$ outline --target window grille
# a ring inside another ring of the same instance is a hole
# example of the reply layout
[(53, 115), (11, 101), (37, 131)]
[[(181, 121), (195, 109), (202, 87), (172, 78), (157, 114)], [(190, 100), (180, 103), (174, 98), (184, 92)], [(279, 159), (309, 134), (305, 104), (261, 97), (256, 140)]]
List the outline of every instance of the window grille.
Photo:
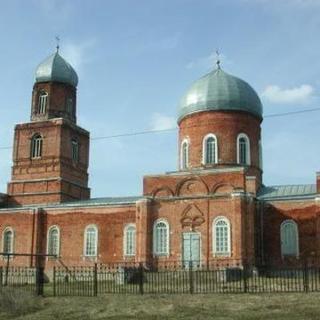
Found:
[(181, 169), (187, 169), (188, 167), (189, 148), (189, 145), (187, 141), (183, 141), (182, 143), (181, 150)]
[(42, 94), (41, 92), (39, 96), (38, 109), (38, 113), (40, 114), (44, 114), (46, 113), (47, 103), (48, 94), (46, 92), (42, 92)]
[(73, 115), (73, 100), (72, 98), (68, 98), (66, 104), (66, 109), (67, 113), (71, 116)]
[(154, 228), (154, 254), (157, 255), (168, 255), (169, 251), (168, 243), (169, 244), (168, 226), (165, 222), (161, 221), (157, 222)]
[(87, 227), (85, 233), (85, 256), (96, 256), (97, 254), (97, 231), (96, 227), (92, 226), (91, 227)]
[(6, 253), (13, 253), (13, 231), (11, 229), (7, 229), (4, 231), (3, 238), (3, 252)]
[(244, 165), (249, 165), (250, 163), (250, 145), (249, 138), (244, 134), (240, 134), (238, 135), (237, 144), (237, 160), (239, 164)]
[(214, 237), (213, 235), (214, 243), (214, 253), (215, 255), (228, 256), (230, 255), (230, 226), (228, 221), (224, 218), (218, 218), (214, 223)]
[(136, 230), (135, 226), (131, 225), (125, 228), (125, 255), (128, 256), (133, 256), (135, 255), (136, 247)]
[(31, 147), (31, 158), (40, 158), (42, 155), (42, 148), (43, 140), (41, 136), (40, 135), (36, 135), (32, 138)]
[(79, 160), (79, 145), (77, 141), (73, 139), (71, 142), (72, 152), (72, 159), (74, 162), (78, 162)]
[(204, 163), (207, 164), (213, 164), (217, 163), (217, 141), (215, 137), (211, 135), (207, 137), (205, 137), (204, 144), (204, 151), (203, 149), (204, 155)]
[(59, 255), (59, 231), (57, 227), (53, 227), (49, 230), (48, 239), (48, 254), (53, 255)]

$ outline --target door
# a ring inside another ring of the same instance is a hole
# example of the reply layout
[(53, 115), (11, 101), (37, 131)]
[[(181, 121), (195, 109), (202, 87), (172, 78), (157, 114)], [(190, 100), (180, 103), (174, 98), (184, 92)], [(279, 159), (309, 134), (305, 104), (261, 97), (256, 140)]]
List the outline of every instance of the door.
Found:
[(183, 247), (182, 245), (183, 251), (183, 263), (185, 267), (188, 267), (192, 262), (192, 266), (196, 266), (200, 264), (200, 233), (191, 232), (189, 233), (183, 233)]

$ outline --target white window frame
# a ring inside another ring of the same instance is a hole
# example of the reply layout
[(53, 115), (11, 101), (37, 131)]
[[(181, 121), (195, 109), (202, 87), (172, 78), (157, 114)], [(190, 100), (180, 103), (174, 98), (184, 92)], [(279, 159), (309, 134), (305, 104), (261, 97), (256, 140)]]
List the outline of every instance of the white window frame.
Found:
[[(12, 227), (7, 227), (3, 230), (2, 237), (2, 252), (5, 253), (14, 253), (14, 247), (15, 235), (14, 231)], [(5, 236), (6, 232), (8, 232), (9, 230), (12, 234), (11, 244), (11, 248), (10, 252), (6, 252), (5, 249)], [(5, 256), (4, 258), (6, 258)]]
[[(164, 219), (158, 219), (154, 222), (153, 227), (153, 238), (152, 236), (153, 242), (153, 255), (156, 256), (169, 256), (170, 249), (169, 244), (170, 246), (170, 232), (169, 223)], [(164, 223), (166, 226), (167, 233), (166, 246), (166, 252), (158, 252), (157, 249), (157, 240), (156, 235), (157, 225), (161, 223)]]
[(48, 94), (47, 92), (43, 91), (41, 92), (40, 93), (38, 99), (38, 107), (37, 112), (38, 110), (38, 114), (45, 114), (47, 110)]
[[(294, 220), (290, 219), (287, 219), (282, 222), (280, 226), (280, 247), (282, 259), (284, 257), (299, 257), (300, 253), (299, 246), (299, 229), (297, 224)], [(296, 247), (297, 251), (295, 255), (285, 254), (283, 254), (283, 248), (282, 244), (283, 240), (283, 229), (286, 224), (290, 224), (294, 226), (296, 235)]]
[[(231, 233), (231, 225), (229, 219), (224, 216), (218, 216), (213, 220), (212, 227), (212, 248), (213, 256), (216, 257), (231, 257), (231, 240), (232, 242)], [(227, 245), (227, 252), (217, 252), (216, 241), (216, 226), (219, 221), (223, 221), (226, 222), (228, 230), (227, 231), (228, 242)]]
[[(125, 257), (134, 257), (136, 254), (136, 225), (133, 223), (129, 223), (131, 224), (127, 224), (124, 228), (123, 245), (123, 253)], [(130, 228), (134, 228), (134, 240), (132, 245), (133, 247), (133, 252), (129, 252), (127, 244), (128, 236), (128, 232)]]
[[(251, 163), (251, 153), (250, 140), (247, 134), (243, 133), (239, 133), (237, 137), (237, 163), (241, 165), (250, 165)], [(240, 163), (240, 139), (243, 138), (246, 140), (247, 147), (246, 154), (246, 163)]]
[[(53, 230), (57, 230), (58, 233), (57, 234), (58, 239), (57, 240), (57, 257), (60, 256), (60, 229), (57, 225), (53, 225), (48, 229), (47, 238), (47, 254), (53, 254), (49, 252), (49, 245), (51, 240), (50, 239), (50, 234), (52, 231)], [(54, 257), (50, 257), (48, 258), (52, 258)]]
[(34, 134), (31, 140), (31, 159), (38, 159), (42, 157), (43, 147), (43, 137), (39, 134)]
[[(188, 169), (189, 165), (189, 147), (190, 145), (189, 140), (190, 139), (186, 138), (182, 140), (180, 148), (180, 168), (181, 170), (185, 170)], [(184, 158), (184, 145), (185, 143), (187, 147), (186, 158)]]
[[(215, 134), (209, 133), (203, 139), (202, 151), (203, 150), (202, 156), (203, 154), (202, 160), (202, 164), (206, 165), (207, 164), (217, 164), (218, 162), (218, 140)], [(214, 150), (215, 154), (214, 161), (213, 163), (207, 163), (207, 140), (210, 138), (214, 138), (215, 142), (215, 146)]]
[[(92, 224), (86, 226), (84, 232), (84, 244), (83, 253), (85, 257), (97, 257), (98, 255), (98, 229), (96, 225)], [(95, 234), (96, 234), (94, 246), (95, 251), (94, 254), (88, 254), (87, 251), (87, 230), (91, 228), (95, 229)]]

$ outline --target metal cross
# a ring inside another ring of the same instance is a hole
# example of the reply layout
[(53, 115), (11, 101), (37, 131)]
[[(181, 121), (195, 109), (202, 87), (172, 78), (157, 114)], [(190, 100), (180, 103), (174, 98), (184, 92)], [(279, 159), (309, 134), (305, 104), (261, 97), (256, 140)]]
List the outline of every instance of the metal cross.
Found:
[(216, 51), (216, 64), (218, 69), (220, 69), (220, 53), (218, 49)]
[(57, 45), (56, 44), (57, 53), (59, 51), (60, 45), (59, 47), (60, 41), (60, 37), (58, 36), (55, 37)]

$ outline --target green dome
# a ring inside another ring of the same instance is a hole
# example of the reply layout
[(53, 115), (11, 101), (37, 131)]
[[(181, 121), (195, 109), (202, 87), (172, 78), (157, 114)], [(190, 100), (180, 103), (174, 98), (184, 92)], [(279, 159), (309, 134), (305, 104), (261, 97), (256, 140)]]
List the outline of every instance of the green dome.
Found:
[(179, 106), (178, 122), (184, 117), (193, 113), (205, 111), (242, 111), (250, 113), (259, 118), (262, 119), (263, 110), (261, 102), (257, 94), (254, 90), (248, 83), (217, 68), (217, 69), (207, 74), (195, 82), (183, 97)]
[(36, 70), (35, 77), (36, 82), (44, 82), (53, 81), (60, 82), (72, 85), (72, 86), (76, 87), (78, 83), (78, 78), (77, 74), (71, 65), (65, 60), (60, 56), (58, 52), (57, 52), (50, 56), (41, 63), (39, 65)]

